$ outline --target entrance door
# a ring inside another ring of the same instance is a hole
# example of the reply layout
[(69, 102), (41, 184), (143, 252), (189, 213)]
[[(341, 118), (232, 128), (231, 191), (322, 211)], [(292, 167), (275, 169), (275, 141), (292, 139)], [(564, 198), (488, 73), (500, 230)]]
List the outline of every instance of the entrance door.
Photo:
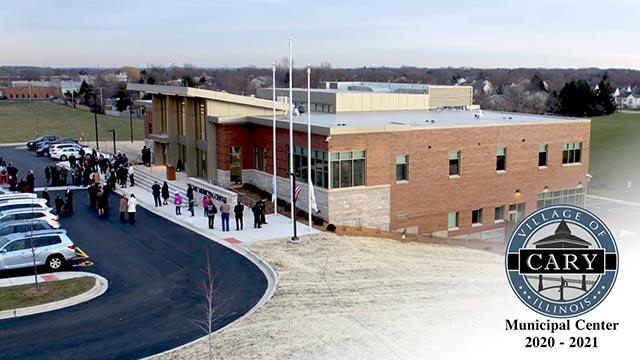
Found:
[(242, 185), (242, 150), (241, 146), (232, 146), (229, 151), (230, 161), (230, 185)]

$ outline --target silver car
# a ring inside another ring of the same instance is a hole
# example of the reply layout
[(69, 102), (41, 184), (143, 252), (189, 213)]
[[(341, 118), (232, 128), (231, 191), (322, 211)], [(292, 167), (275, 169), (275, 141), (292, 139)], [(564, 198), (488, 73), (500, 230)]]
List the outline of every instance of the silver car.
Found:
[(49, 223), (44, 220), (38, 219), (31, 220), (23, 220), (6, 222), (0, 224), (0, 237), (10, 234), (15, 233), (24, 233), (33, 231), (42, 230), (54, 229)]
[(46, 204), (46, 200), (38, 198), (23, 198), (25, 199), (20, 199), (0, 200), (0, 211), (4, 211), (8, 210), (17, 209), (29, 208), (34, 209), (50, 209)]
[(42, 230), (29, 233), (17, 233), (0, 237), (0, 270), (4, 270), (34, 266), (34, 254), (35, 256), (35, 266), (45, 265), (50, 270), (55, 271), (63, 269), (66, 263), (76, 256), (75, 245), (67, 235), (66, 230)]
[(54, 210), (42, 209), (37, 209), (27, 208), (25, 209), (16, 209), (4, 211), (0, 211), (0, 224), (7, 222), (13, 221), (24, 220), (32, 220), (36, 219), (45, 221), (55, 229), (60, 228), (60, 223), (59, 216), (55, 214)]

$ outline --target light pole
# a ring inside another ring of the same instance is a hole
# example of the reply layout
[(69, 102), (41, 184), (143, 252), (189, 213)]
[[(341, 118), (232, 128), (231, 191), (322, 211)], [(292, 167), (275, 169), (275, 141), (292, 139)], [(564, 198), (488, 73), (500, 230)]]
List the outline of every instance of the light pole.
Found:
[(133, 142), (133, 133), (132, 116), (133, 106), (132, 102), (132, 98), (131, 96), (129, 97), (130, 103), (129, 107), (130, 121), (130, 140), (132, 144)]
[(95, 92), (93, 93), (94, 101), (94, 121), (95, 125), (96, 141), (96, 150), (99, 150), (99, 145), (98, 128), (97, 113), (98, 111)]
[(115, 156), (116, 152), (116, 133), (115, 129), (110, 129), (107, 131), (112, 132), (113, 138), (113, 153)]

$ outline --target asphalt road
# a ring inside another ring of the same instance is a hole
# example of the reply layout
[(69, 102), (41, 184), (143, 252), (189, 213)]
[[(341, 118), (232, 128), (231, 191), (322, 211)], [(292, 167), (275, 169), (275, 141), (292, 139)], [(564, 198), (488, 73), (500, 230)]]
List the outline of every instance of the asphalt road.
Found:
[[(73, 307), (43, 314), (8, 320), (0, 320), (0, 359), (133, 359), (152, 355), (185, 344), (206, 334), (191, 322), (205, 318), (200, 308), (205, 302), (201, 289), (208, 252), (218, 285), (216, 295), (218, 310), (214, 328), (219, 328), (236, 319), (253, 307), (265, 292), (267, 283), (262, 273), (248, 260), (224, 247), (138, 207), (136, 224), (120, 223), (117, 212), (113, 212), (106, 218), (99, 218), (88, 206), (86, 191), (78, 190), (74, 192), (75, 214), (61, 219), (62, 226), (74, 241), (90, 258), (94, 265), (89, 267), (71, 267), (75, 270), (95, 272), (109, 279), (109, 290), (99, 298)], [(19, 168), (21, 177), (30, 168), (36, 170), (37, 186), (44, 185), (42, 170), (48, 160), (35, 157), (32, 152), (0, 147), (0, 156), (15, 163)], [(110, 196), (111, 209), (118, 209), (118, 195)]]

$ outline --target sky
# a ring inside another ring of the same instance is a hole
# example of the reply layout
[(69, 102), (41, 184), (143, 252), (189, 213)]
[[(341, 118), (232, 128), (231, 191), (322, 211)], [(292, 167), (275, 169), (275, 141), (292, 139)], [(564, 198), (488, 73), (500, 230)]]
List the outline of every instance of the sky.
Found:
[(0, 8), (0, 65), (20, 65), (61, 67), (182, 66), (186, 64), (201, 67), (235, 67), (252, 66), (266, 68), (288, 57), (290, 37), (293, 43), (293, 59), (297, 67), (329, 62), (333, 68), (385, 66), (512, 68), (518, 67), (581, 68), (587, 67), (640, 69), (640, 27), (636, 25), (640, 9), (639, 0), (620, 0), (613, 2), (598, 0), (538, 0), (534, 1), (470, 0), (350, 0), (295, 1), (291, 0), (75, 0), (58, 1), (41, 0), (4, 1)]

